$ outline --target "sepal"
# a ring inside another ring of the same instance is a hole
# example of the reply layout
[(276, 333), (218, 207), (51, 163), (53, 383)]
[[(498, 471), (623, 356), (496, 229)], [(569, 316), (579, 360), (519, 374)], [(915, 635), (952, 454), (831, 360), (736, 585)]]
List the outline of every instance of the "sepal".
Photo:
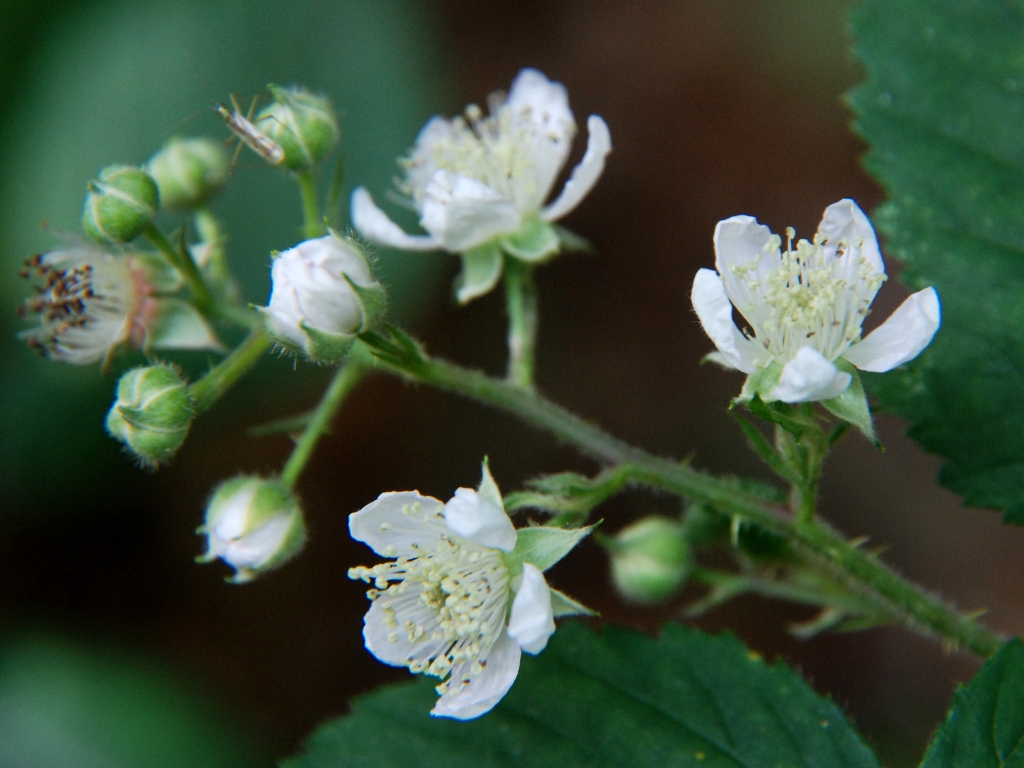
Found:
[(124, 444), (128, 450), (146, 466), (155, 467), (169, 460), (183, 444), (195, 415), (186, 383), (176, 369), (169, 365), (159, 364), (132, 369), (125, 373), (118, 382), (117, 397), (106, 418), (105, 425), (109, 434)]
[(97, 178), (89, 183), (82, 218), (82, 224), (86, 234), (95, 241), (102, 243), (118, 243), (129, 242), (139, 235), (152, 220), (159, 208), (159, 193), (157, 184), (146, 172), (136, 166), (112, 165), (103, 169)]
[(855, 367), (840, 358), (836, 363), (837, 367), (851, 374), (852, 380), (848, 388), (836, 397), (821, 401), (822, 406), (838, 418), (855, 426), (878, 448), (882, 446), (875, 433), (870, 409), (860, 376)]
[[(770, 394), (776, 388), (782, 373), (782, 366), (777, 362), (773, 361), (766, 366), (760, 368), (746, 378), (740, 394), (733, 402), (738, 403), (746, 403), (756, 396), (765, 402), (774, 401)], [(715, 358), (711, 358), (714, 363), (719, 361)]]
[(585, 616), (600, 616), (598, 612), (591, 609), (561, 592), (553, 588), (549, 587), (551, 600), (552, 611), (555, 618), (580, 615)]
[(545, 526), (532, 526), (518, 529), (515, 548), (503, 557), (510, 576), (514, 577), (520, 573), (524, 563), (530, 563), (542, 571), (547, 570), (562, 559), (569, 552), (585, 537), (593, 531), (595, 526), (567, 529)]
[(221, 352), (224, 348), (217, 338), (213, 330), (200, 313), (188, 302), (175, 298), (166, 298), (153, 301), (156, 308), (147, 328), (144, 349), (180, 349), (199, 350), (203, 349)]
[(537, 217), (529, 217), (516, 232), (500, 237), (501, 248), (508, 254), (516, 258), (529, 263), (539, 263), (557, 254), (560, 249), (560, 239), (553, 226)]
[(328, 99), (296, 87), (283, 87), (271, 84), (268, 88), (276, 101), (259, 112), (255, 122), (263, 132), (284, 151), (282, 165), (298, 172), (308, 172), (325, 159), (333, 150), (341, 135), (334, 109)]
[(461, 253), (462, 271), (458, 280), (456, 290), (457, 301), (463, 305), (487, 293), (495, 287), (501, 277), (504, 261), (504, 257), (497, 241), (490, 241)]

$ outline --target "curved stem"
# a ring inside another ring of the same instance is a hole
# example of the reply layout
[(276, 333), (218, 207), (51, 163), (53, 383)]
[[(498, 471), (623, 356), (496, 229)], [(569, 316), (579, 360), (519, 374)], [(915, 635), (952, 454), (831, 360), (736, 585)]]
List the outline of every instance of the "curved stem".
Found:
[(674, 460), (658, 457), (618, 440), (592, 424), (530, 390), (443, 361), (424, 357), (405, 365), (377, 362), (381, 369), (492, 405), (511, 413), (569, 443), (587, 455), (605, 463), (622, 464), (633, 482), (711, 504), (718, 512), (752, 523), (786, 538), (798, 549), (805, 559), (912, 630), (987, 657), (998, 649), (1005, 639), (969, 615), (965, 615), (898, 575), (869, 552), (863, 551), (824, 524), (810, 520), (794, 521), (789, 510), (741, 490), (732, 479), (718, 478)]
[(347, 396), (363, 377), (365, 369), (362, 365), (350, 360), (340, 366), (316, 409), (310, 419), (281, 472), (281, 481), (289, 488), (293, 488), (306, 465), (318, 441), (328, 428), (331, 420)]
[(143, 231), (144, 236), (155, 246), (160, 250), (169, 261), (182, 275), (192, 292), (197, 307), (205, 313), (209, 313), (214, 305), (209, 289), (203, 277), (191, 255), (183, 247), (177, 250), (153, 224), (149, 223)]
[(537, 294), (533, 276), (533, 266), (511, 257), (506, 257), (504, 275), (506, 294), (506, 305), (509, 318), (508, 345), (509, 354), (507, 376), (508, 381), (529, 390), (533, 384), (535, 350), (538, 322)]
[(299, 172), (296, 176), (300, 191), (302, 200), (304, 220), (304, 234), (306, 239), (317, 238), (327, 233), (321, 218), (314, 176), (311, 171)]
[(189, 386), (188, 391), (197, 413), (207, 409), (239, 379), (252, 368), (255, 364), (270, 348), (272, 343), (261, 324), (253, 330), (241, 344), (204, 376)]

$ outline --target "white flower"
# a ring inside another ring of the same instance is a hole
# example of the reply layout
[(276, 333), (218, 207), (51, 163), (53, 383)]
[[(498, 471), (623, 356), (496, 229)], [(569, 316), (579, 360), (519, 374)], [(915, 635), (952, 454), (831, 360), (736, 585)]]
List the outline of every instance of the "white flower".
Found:
[[(781, 238), (749, 216), (737, 216), (718, 222), (714, 237), (717, 271), (702, 268), (695, 277), (691, 298), (703, 328), (719, 350), (712, 358), (723, 365), (751, 374), (743, 395), (759, 394), (765, 399), (792, 403), (825, 400), (839, 396), (851, 385), (853, 367), (873, 372), (885, 372), (916, 357), (929, 343), (940, 325), (940, 307), (936, 291), (931, 287), (912, 295), (881, 325), (862, 340), (861, 327), (874, 297), (886, 277), (875, 234), (867, 217), (852, 200), (845, 199), (827, 207), (813, 242), (802, 240), (793, 245), (794, 230), (787, 230), (787, 250), (781, 251)], [(733, 321), (733, 306), (748, 323), (752, 332), (741, 333)], [(763, 374), (763, 380), (750, 387), (751, 380)]]
[[(477, 105), (467, 107), (464, 118), (435, 117), (421, 130), (410, 156), (402, 161), (406, 176), (400, 190), (412, 200), (427, 235), (408, 235), (381, 210), (363, 187), (353, 191), (352, 219), (356, 228), (371, 241), (407, 250), (444, 250), (466, 254), (498, 238), (506, 238), (500, 245), (508, 254), (527, 261), (539, 261), (559, 251), (558, 237), (548, 224), (566, 215), (586, 196), (601, 175), (611, 144), (608, 127), (598, 115), (588, 118), (588, 147), (557, 200), (545, 206), (553, 185), (568, 156), (576, 129), (565, 88), (532, 68), (519, 72), (506, 101), (498, 94), (491, 95), (491, 114), (485, 118)], [(467, 301), (490, 290), (500, 275), (500, 250), (495, 247), (476, 255), (476, 270), (485, 274), (464, 280), (459, 301)]]
[(384, 304), (384, 289), (374, 280), (366, 257), (356, 243), (332, 233), (324, 237), (308, 240), (277, 255), (272, 266), (273, 287), (268, 306), (263, 309), (271, 335), (283, 344), (301, 349), (314, 359), (330, 361), (338, 359), (349, 349), (357, 334), (368, 328)]
[(180, 275), (151, 254), (114, 255), (89, 244), (34, 257), (27, 261), (21, 276), (36, 279), (35, 294), (23, 303), (19, 313), (39, 315), (39, 327), (20, 332), (18, 336), (42, 353), (56, 360), (73, 364), (108, 363), (120, 347), (128, 345), (141, 348), (220, 349), (219, 343), (206, 323), (191, 305), (176, 298), (156, 298), (154, 294), (177, 290), (181, 285)]
[(398, 559), (373, 566), (351, 568), (348, 576), (375, 585), (367, 594), (373, 602), (364, 620), (364, 638), (367, 649), (385, 663), (442, 678), (437, 688), (440, 698), (430, 714), (466, 720), (489, 712), (511, 687), (519, 670), (521, 652), (540, 653), (555, 629), (554, 616), (588, 611), (548, 586), (542, 573), (575, 545), (590, 529), (567, 530), (539, 527), (517, 531), (501, 505), (501, 498), (486, 468), (480, 491), (461, 487), (447, 504), (415, 492), (384, 493), (375, 501), (349, 517), (351, 537), (368, 544), (377, 554)]

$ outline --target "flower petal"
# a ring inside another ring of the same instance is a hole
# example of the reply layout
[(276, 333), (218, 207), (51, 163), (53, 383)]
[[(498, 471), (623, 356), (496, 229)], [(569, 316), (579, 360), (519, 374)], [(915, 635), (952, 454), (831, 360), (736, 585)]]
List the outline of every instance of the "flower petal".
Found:
[(485, 498), (476, 491), (468, 488), (458, 488), (453, 497), (444, 507), (443, 513), (445, 521), (450, 529), (461, 536), (484, 546), (509, 551), (514, 549), (517, 538), (516, 530), (504, 509)]
[(875, 232), (868, 218), (852, 199), (844, 199), (827, 207), (817, 231), (827, 237), (831, 245), (837, 244), (839, 240), (845, 240), (854, 247), (850, 250), (854, 257), (850, 260), (852, 268), (857, 256), (864, 259), (871, 269), (867, 275), (886, 272), (879, 249)]
[[(366, 648), (380, 661), (393, 666), (407, 666), (416, 661), (429, 662), (443, 653), (452, 644), (444, 639), (444, 634), (440, 629), (437, 611), (429, 607), (422, 597), (422, 584), (393, 585), (374, 599), (364, 619), (363, 637)], [(415, 628), (411, 636), (407, 627)], [(422, 633), (415, 630), (422, 627)]]
[(699, 270), (695, 277), (691, 294), (691, 301), (703, 328), (721, 353), (721, 359), (731, 367), (749, 374), (757, 370), (757, 363), (767, 357), (760, 346), (743, 335), (732, 320), (732, 305), (726, 293), (722, 278), (712, 270), (704, 268)]
[(789, 403), (814, 401), (828, 399), (835, 397), (848, 387), (852, 379), (851, 375), (840, 370), (817, 350), (807, 345), (800, 349), (793, 358), (784, 365), (778, 383), (769, 398)]
[(520, 227), (522, 217), (515, 205), (489, 186), (473, 179), (439, 169), (425, 188), (421, 219), (421, 225), (446, 249), (453, 252), (459, 252), (479, 245), (497, 235), (515, 231)]
[(430, 119), (419, 132), (413, 149), (408, 159), (401, 162), (405, 169), (406, 179), (409, 194), (417, 205), (421, 203), (424, 189), (438, 168), (436, 162), (438, 145), (452, 142), (457, 132), (450, 120), (438, 115)]
[(389, 492), (381, 494), (378, 499), (349, 516), (349, 528), (352, 538), (365, 543), (377, 553), (385, 557), (414, 556), (425, 550), (430, 551), (434, 549), (447, 529), (442, 512), (444, 505), (439, 500), (412, 492)]
[(351, 216), (353, 225), (364, 237), (375, 243), (405, 250), (434, 250), (442, 247), (434, 237), (427, 235), (409, 235), (396, 224), (376, 205), (368, 191), (363, 186), (354, 190), (351, 200)]
[(519, 671), (521, 652), (520, 646), (503, 631), (486, 656), (484, 671), (467, 681), (457, 679), (454, 669), (447, 693), (440, 697), (430, 715), (465, 720), (476, 718), (491, 710), (511, 688)]
[[(716, 226), (714, 234), (714, 244), (716, 255), (716, 268), (724, 284), (726, 293), (736, 308), (754, 327), (755, 331), (759, 328), (764, 305), (764, 293), (767, 287), (767, 275), (781, 264), (780, 250), (772, 244), (773, 235), (768, 227), (758, 223), (753, 216), (739, 215), (720, 221)], [(735, 271), (742, 267), (759, 287), (751, 289), (751, 280), (740, 280)]]
[(542, 210), (540, 217), (547, 221), (556, 220), (566, 215), (578, 205), (594, 186), (603, 172), (606, 158), (612, 149), (609, 129), (601, 117), (593, 115), (588, 118), (588, 144), (586, 152), (580, 163), (576, 166), (558, 198)]
[(541, 571), (531, 563), (524, 563), (521, 583), (512, 604), (508, 628), (508, 634), (522, 649), (531, 654), (536, 654), (543, 650), (555, 629), (550, 590)]
[(908, 297), (887, 320), (861, 341), (852, 346), (841, 356), (861, 370), (875, 372), (885, 372), (914, 358), (929, 344), (941, 324), (941, 308), (935, 288), (927, 288)]

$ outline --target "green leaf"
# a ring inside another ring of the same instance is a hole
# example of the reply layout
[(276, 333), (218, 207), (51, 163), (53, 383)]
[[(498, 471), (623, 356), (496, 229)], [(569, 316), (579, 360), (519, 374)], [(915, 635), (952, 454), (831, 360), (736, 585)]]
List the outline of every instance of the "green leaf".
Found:
[(360, 766), (416, 766), (423, 768), (530, 768), (576, 766), (691, 766), (703, 768), (877, 767), (876, 759), (834, 704), (816, 694), (785, 664), (768, 665), (729, 635), (714, 637), (677, 625), (666, 625), (660, 639), (613, 627), (597, 635), (579, 623), (567, 622), (561, 625), (543, 652), (535, 657), (524, 656), (518, 679), (495, 710), (472, 722), (432, 719), (427, 714), (437, 697), (428, 681), (387, 687), (353, 702), (353, 713), (323, 726), (307, 743), (303, 755), (283, 763), (284, 768), (356, 768)]
[(501, 249), (496, 241), (491, 241), (461, 253), (462, 270), (456, 291), (456, 298), (460, 304), (464, 304), (489, 292), (497, 283), (501, 276), (504, 262)]
[(957, 691), (949, 715), (927, 749), (922, 768), (998, 768), (1021, 765), (1024, 760), (1024, 646), (1019, 639), (1007, 644), (986, 663), (971, 682)]
[(1024, 301), (1024, 143), (1024, 9), (1021, 4), (995, 0), (956, 2), (952, 0), (865, 0), (852, 15), (857, 54), (867, 69), (868, 81), (850, 95), (859, 130), (871, 145), (865, 164), (887, 190), (889, 200), (876, 212), (875, 223), (888, 239), (888, 250), (906, 262), (905, 282), (918, 289), (933, 284), (942, 299), (943, 323), (931, 346), (901, 371), (864, 376), (869, 390), (888, 409), (913, 421), (908, 433), (926, 449), (946, 457), (941, 482), (965, 496), (966, 504), (1004, 509), (1006, 521), (1024, 523)]
[(871, 414), (861, 379), (857, 370), (843, 360), (838, 360), (837, 366), (850, 373), (852, 377), (851, 385), (838, 396), (827, 400), (821, 401), (821, 405), (838, 418), (855, 426), (870, 440), (877, 446), (882, 447), (875, 434)]

